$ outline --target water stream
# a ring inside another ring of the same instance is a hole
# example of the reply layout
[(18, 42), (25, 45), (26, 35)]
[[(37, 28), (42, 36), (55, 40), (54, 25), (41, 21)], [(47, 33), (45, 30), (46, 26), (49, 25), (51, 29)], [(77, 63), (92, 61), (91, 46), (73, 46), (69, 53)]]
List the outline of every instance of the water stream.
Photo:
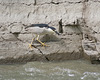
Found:
[(0, 65), (0, 80), (100, 80), (100, 65), (95, 65), (90, 63), (90, 62), (83, 60), (70, 60), (72, 61), (60, 62), (30, 62), (26, 64), (22, 64), (6, 65)]

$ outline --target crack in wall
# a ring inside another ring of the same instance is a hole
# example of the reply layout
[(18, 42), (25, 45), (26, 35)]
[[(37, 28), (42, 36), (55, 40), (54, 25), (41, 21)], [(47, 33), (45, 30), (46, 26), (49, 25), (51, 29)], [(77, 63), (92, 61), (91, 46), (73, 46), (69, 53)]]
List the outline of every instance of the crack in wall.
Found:
[(70, 2), (66, 1), (62, 2), (56, 2), (52, 1), (48, 3), (49, 2), (47, 2), (39, 4), (35, 4), (37, 5), (41, 5), (48, 4), (53, 4), (57, 5), (66, 3), (71, 4), (76, 4), (83, 3), (85, 1), (74, 2)]
[[(4, 5), (2, 6), (6, 5), (10, 6), (8, 5), (21, 4), (28, 6), (35, 5), (33, 6), (37, 5), (51, 4), (53, 4), (57, 5), (65, 3), (72, 4), (77, 4), (87, 2), (89, 2), (89, 0), (84, 0), (76, 2), (67, 1), (61, 2), (56, 2), (54, 1), (41, 3), (39, 4), (37, 2), (37, 0), (34, 0), (34, 3), (28, 3), (30, 4), (26, 3), (28, 4), (24, 3), (19, 3), (21, 2), (17, 3), (19, 2), (11, 3), (0, 3), (0, 5)], [(100, 2), (100, 1), (92, 1), (95, 2)]]
[(4, 5), (3, 6), (5, 5), (8, 6), (6, 5), (10, 6), (8, 5), (20, 4), (28, 6), (35, 5), (33, 6), (38, 5), (51, 4), (59, 5), (60, 4), (67, 3), (72, 4), (83, 3), (85, 1), (73, 2), (66, 1), (62, 2), (54, 2), (56, 1), (46, 2), (38, 4), (36, 0), (35, 1), (34, 3), (28, 3), (30, 4), (26, 3), (28, 4), (24, 3), (19, 3), (21, 2), (17, 3), (18, 2), (12, 3), (0, 3), (0, 5)]
[(59, 21), (59, 33), (63, 33), (63, 30), (62, 19)]
[(27, 4), (25, 3), (0, 3), (0, 5), (5, 6), (5, 5), (8, 6), (15, 5), (16, 4), (20, 4), (28, 6), (35, 5), (34, 3)]
[(31, 13), (30, 11), (27, 16), (28, 19)]
[[(94, 2), (99, 2), (100, 4), (100, 1), (98, 0), (91, 0)], [(92, 1), (90, 0), (89, 0), (87, 1)]]

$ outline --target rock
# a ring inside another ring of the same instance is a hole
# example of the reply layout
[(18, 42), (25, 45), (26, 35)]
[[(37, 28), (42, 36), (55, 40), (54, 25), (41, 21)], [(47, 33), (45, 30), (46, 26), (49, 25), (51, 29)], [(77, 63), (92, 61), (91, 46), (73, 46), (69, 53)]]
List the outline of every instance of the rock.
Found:
[(100, 34), (95, 34), (95, 38), (98, 39), (96, 40), (100, 42)]
[[(89, 1), (87, 4), (86, 8), (85, 15), (87, 26), (92, 27), (90, 28), (97, 26), (95, 25), (100, 24), (100, 21), (99, 23), (100, 19), (100, 15), (99, 17), (100, 9), (99, 10), (100, 6), (99, 2)], [(99, 27), (98, 28), (99, 30)]]
[(100, 54), (98, 50), (99, 50), (97, 46), (98, 46), (95, 42), (83, 40), (82, 43), (83, 44), (84, 56), (85, 58), (91, 61), (91, 63), (97, 64), (100, 60), (99, 61), (100, 57)]
[[(100, 19), (100, 15), (99, 17), (100, 10), (99, 9), (100, 5), (98, 0), (97, 1), (93, 0), (89, 1), (86, 3), (84, 10), (85, 9), (84, 13), (85, 19), (85, 23), (86, 21), (85, 25), (86, 27), (85, 28), (87, 29), (84, 29), (84, 32), (88, 35), (89, 32), (89, 35), (87, 39), (89, 41), (95, 40), (92, 42), (93, 43), (88, 42), (86, 43), (89, 47), (88, 47), (84, 49), (84, 46), (83, 49), (85, 53), (85, 58), (88, 58), (91, 62), (92, 63), (98, 63), (99, 62), (100, 64), (100, 60), (98, 59), (100, 59), (100, 55), (98, 43), (100, 42), (99, 37), (99, 31), (100, 21), (99, 23)], [(93, 45), (91, 47), (91, 44), (95, 44), (94, 45), (94, 48)], [(92, 48), (90, 50), (89, 46), (90, 47)], [(85, 40), (84, 38), (83, 42)]]
[(3, 36), (1, 37), (5, 40), (10, 41), (16, 41), (18, 39), (15, 37), (16, 36), (10, 33), (8, 34), (1, 35)]
[(39, 5), (44, 4), (52, 3), (50, 2), (53, 0), (46, 0), (44, 1), (40, 0), (36, 0), (36, 5), (41, 4)]
[(100, 54), (100, 42), (97, 42), (96, 45), (96, 51), (97, 49), (99, 56)]
[[(69, 35), (65, 36), (67, 37), (66, 39), (62, 39), (58, 41), (52, 41), (44, 43), (50, 46), (46, 47), (42, 47), (39, 43), (35, 43), (35, 41), (33, 45), (37, 46), (35, 47), (37, 48), (33, 48), (33, 50), (28, 49), (28, 43), (17, 41), (13, 42), (9, 42), (1, 43), (0, 46), (1, 44), (0, 49), (1, 49), (0, 52), (2, 52), (0, 62), (0, 63), (4, 62), (3, 63), (9, 62), (8, 63), (18, 62), (22, 62), (35, 61), (35, 60), (40, 61), (61, 61), (74, 59), (78, 59), (82, 58), (82, 50), (80, 38), (78, 35)], [(63, 37), (64, 36), (59, 36), (59, 38)]]
[(17, 0), (8, 0), (10, 1), (6, 0), (0, 0), (0, 3), (4, 3), (8, 4), (15, 3), (23, 3), (30, 4), (34, 4), (34, 1), (36, 0), (27, 0), (29, 1), (25, 0), (19, 0), (21, 1)]
[[(64, 15), (62, 17), (62, 21), (63, 25), (70, 24), (74, 24), (72, 23), (77, 22), (77, 19), (82, 18), (82, 12), (81, 11), (83, 10), (83, 6), (81, 2), (80, 4), (72, 4), (66, 5), (68, 4), (63, 4), (63, 6), (66, 6), (64, 13), (66, 11), (68, 12), (61, 15)], [(73, 7), (73, 8), (72, 9), (72, 7)]]
[(92, 51), (94, 50), (90, 51), (83, 51), (85, 52), (84, 57), (89, 60), (90, 60), (92, 64), (100, 64), (100, 56), (98, 52), (96, 51)]
[(59, 35), (58, 37), (55, 33), (55, 35), (48, 35), (40, 36), (40, 40), (46, 42), (55, 41), (59, 41), (60, 40)]
[(60, 3), (64, 2), (62, 3), (69, 2), (74, 2), (72, 3), (77, 2), (75, 3), (79, 2), (82, 2), (82, 0), (52, 0), (52, 2)]
[[(71, 24), (79, 18), (83, 18), (82, 17), (83, 4), (80, 1), (80, 0), (75, 1), (73, 0), (70, 1), (74, 2), (80, 2), (79, 4), (71, 3), (70, 5), (67, 1), (63, 3), (59, 4), (56, 5), (51, 3), (51, 0), (46, 0), (44, 1), (40, 0), (36, 0), (36, 5), (37, 4), (36, 6), (31, 5), (31, 3), (35, 4), (34, 3), (35, 0), (30, 0), (28, 1), (24, 0), (26, 1), (21, 0), (20, 1), (18, 0), (17, 0), (13, 1), (15, 0), (5, 1), (1, 0), (1, 4), (5, 2), (6, 3), (4, 6), (0, 5), (0, 9), (1, 11), (0, 15), (2, 16), (0, 19), (2, 23), (7, 22), (11, 23), (14, 22), (30, 23), (51, 23), (56, 26), (61, 18), (63, 21), (64, 26), (65, 25), (67, 24)], [(39, 4), (46, 4), (44, 5), (38, 5)], [(3, 9), (4, 8), (7, 10), (3, 11)], [(18, 7), (15, 6), (20, 6), (20, 8)], [(7, 3), (8, 5), (7, 7), (6, 5)], [(26, 4), (30, 4), (30, 5), (28, 5)], [(11, 10), (8, 9), (11, 8)], [(55, 23), (56, 21), (57, 23)], [(13, 7), (10, 7), (11, 6)]]
[(23, 41), (25, 41), (32, 40), (33, 36), (32, 34), (20, 34), (18, 35), (18, 39), (19, 39)]
[(1, 24), (0, 31), (0, 35), (3, 34), (4, 34), (7, 33), (5, 34), (9, 33), (8, 28), (7, 30), (7, 25)]
[(0, 43), (1, 41), (2, 43), (3, 39), (0, 35)]
[(64, 33), (73, 34), (82, 34), (82, 32), (81, 27), (77, 25), (78, 26), (70, 25), (68, 26), (64, 26)]
[(10, 25), (9, 29), (10, 27), (10, 32), (14, 34), (17, 34), (21, 32), (23, 28), (23, 25), (18, 23), (15, 23), (11, 25)]
[[(95, 1), (96, 0), (0, 0), (0, 63), (15, 62), (25, 62), (38, 60), (39, 61), (43, 61), (48, 59), (51, 61), (58, 61), (72, 59), (79, 59), (83, 57), (87, 58), (94, 63), (96, 61), (100, 61), (100, 48), (99, 44), (100, 42), (99, 38), (100, 32), (100, 15), (99, 17), (100, 9), (99, 10), (100, 6), (99, 0)], [(40, 39), (41, 41), (46, 42), (46, 44), (50, 45), (50, 46), (45, 48), (41, 47), (39, 43), (34, 42), (34, 46), (35, 44), (39, 49), (28, 50), (28, 42), (30, 43), (33, 36), (35, 36), (30, 33), (25, 31), (24, 28), (25, 27), (29, 24), (35, 24), (39, 23), (45, 23), (56, 28), (58, 32), (61, 27), (63, 32), (60, 36), (53, 35), (55, 36), (50, 36), (44, 35), (46, 36), (41, 36)], [(61, 24), (58, 23), (61, 21)], [(43, 53), (40, 52), (42, 51)]]
[(20, 41), (16, 40), (18, 41), (6, 41), (0, 42), (0, 50), (5, 50), (5, 53), (7, 49), (7, 51), (14, 50), (19, 50), (16, 48), (23, 49), (27, 49), (28, 47), (28, 43), (24, 43)]

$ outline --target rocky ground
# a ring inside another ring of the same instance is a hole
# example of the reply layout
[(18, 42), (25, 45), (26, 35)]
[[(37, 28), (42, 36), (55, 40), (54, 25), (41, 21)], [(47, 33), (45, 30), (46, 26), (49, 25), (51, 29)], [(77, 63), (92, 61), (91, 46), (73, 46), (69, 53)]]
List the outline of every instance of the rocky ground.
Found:
[[(34, 40), (33, 44), (36, 48), (31, 49), (27, 47), (30, 47), (28, 46), (31, 41), (32, 37), (31, 35), (33, 34), (18, 34), (16, 35), (18, 36), (14, 35), (17, 34), (14, 32), (12, 33), (10, 33), (8, 37), (8, 35), (5, 35), (2, 36), (3, 41), (0, 42), (0, 53), (1, 51), (0, 58), (0, 63), (12, 63), (19, 62), (36, 61), (61, 61), (75, 59), (79, 59), (83, 57), (83, 52), (81, 44), (83, 42), (81, 41), (82, 35), (80, 34), (73, 34), (75, 35), (69, 34), (70, 35), (63, 34), (59, 35), (59, 36), (55, 34), (56, 35), (49, 36), (51, 35), (45, 35), (40, 38), (43, 42), (47, 42), (45, 44), (49, 45), (46, 47), (41, 46), (40, 44), (35, 41)], [(29, 38), (27, 38), (27, 35), (28, 35)], [(4, 38), (3, 36), (7, 36)], [(18, 31), (17, 28), (16, 30)]]
[[(92, 64), (93, 63), (100, 63), (100, 27), (99, 29), (100, 23), (100, 15), (99, 17), (100, 9), (100, 1), (98, 0), (50, 0), (4, 0), (0, 0), (0, 62), (1, 64), (6, 63), (15, 63), (33, 61), (63, 61), (68, 60), (85, 58), (90, 60)], [(41, 40), (45, 42), (50, 46), (46, 47), (43, 47), (36, 42), (36, 40), (33, 44), (37, 47), (32, 50), (28, 49), (28, 46), (31, 41), (31, 40), (35, 35), (25, 31), (25, 27), (29, 25), (35, 23), (45, 23), (55, 27), (61, 34), (59, 36), (55, 34), (52, 36), (47, 35), (41, 36)]]

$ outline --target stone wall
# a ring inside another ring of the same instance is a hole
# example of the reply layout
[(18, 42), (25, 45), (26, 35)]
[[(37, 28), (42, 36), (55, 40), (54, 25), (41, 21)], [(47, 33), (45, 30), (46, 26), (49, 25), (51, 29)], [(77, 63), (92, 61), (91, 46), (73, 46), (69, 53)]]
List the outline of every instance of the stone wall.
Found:
[[(52, 61), (55, 60), (60, 61), (58, 60), (78, 59), (82, 58), (83, 55), (92, 61), (99, 61), (100, 59), (100, 30), (99, 26), (100, 22), (100, 15), (99, 17), (100, 9), (100, 0), (0, 0), (0, 61), (1, 59), (0, 63), (9, 62), (19, 62), (26, 61), (39, 60), (43, 60), (45, 59), (43, 58), (48, 57), (48, 59)], [(51, 25), (49, 26), (53, 26), (61, 33), (63, 33), (59, 36), (56, 35), (52, 36), (45, 36), (41, 37), (41, 40), (45, 40), (50, 47), (46, 48), (39, 47), (39, 49), (43, 51), (43, 53), (42, 55), (37, 49), (34, 49), (30, 52), (28, 48), (28, 43), (30, 43), (33, 36), (31, 33), (25, 31), (25, 26), (27, 26), (31, 24), (35, 24), (36, 23), (43, 23)], [(44, 54), (45, 57), (43, 57), (43, 54)]]

